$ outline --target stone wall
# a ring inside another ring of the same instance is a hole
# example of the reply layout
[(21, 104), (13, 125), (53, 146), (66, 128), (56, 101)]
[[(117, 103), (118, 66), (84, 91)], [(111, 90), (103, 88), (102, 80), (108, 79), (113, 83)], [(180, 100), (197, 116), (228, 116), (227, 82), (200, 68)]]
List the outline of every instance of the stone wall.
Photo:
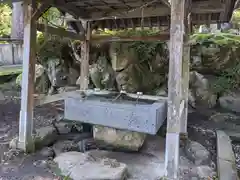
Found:
[(0, 44), (0, 65), (4, 65), (21, 64), (22, 62), (23, 45), (19, 43), (10, 43), (8, 44)]

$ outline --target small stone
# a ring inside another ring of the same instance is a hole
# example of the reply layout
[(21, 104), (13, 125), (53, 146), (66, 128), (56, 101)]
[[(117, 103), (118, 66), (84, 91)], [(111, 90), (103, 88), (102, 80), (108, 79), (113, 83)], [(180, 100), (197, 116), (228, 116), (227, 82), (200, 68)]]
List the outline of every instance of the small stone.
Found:
[(240, 92), (235, 92), (237, 93), (233, 93), (226, 95), (225, 95), (219, 98), (219, 103), (221, 107), (229, 110), (235, 112), (240, 112), (239, 105), (240, 107)]
[(240, 118), (237, 116), (231, 113), (217, 113), (213, 115), (208, 119), (215, 122), (220, 122), (218, 123), (223, 122), (229, 121), (227, 122), (232, 121), (236, 121), (240, 120)]
[(46, 168), (48, 167), (48, 165), (47, 161), (43, 160), (37, 160), (39, 161), (35, 161), (33, 164), (35, 167)]
[(17, 149), (18, 147), (18, 137), (15, 137), (10, 141), (9, 146), (11, 149)]
[[(126, 164), (120, 163), (115, 160), (108, 160), (108, 162), (111, 161), (110, 165), (106, 162), (107, 160), (92, 157), (91, 159), (88, 154), (86, 154), (78, 152), (67, 152), (61, 154), (54, 159), (54, 162), (56, 162), (61, 171), (63, 175), (68, 176), (70, 176), (71, 179), (76, 180), (91, 180), (95, 179), (100, 180), (124, 180), (126, 177), (127, 172), (127, 168)], [(111, 163), (112, 163), (114, 164), (112, 166)], [(107, 164), (102, 163), (104, 162)]]
[(152, 155), (156, 157), (159, 157), (160, 153), (162, 149), (165, 145), (165, 139), (159, 136), (148, 135), (144, 142), (144, 143), (140, 151), (142, 153)]
[(215, 176), (216, 176), (216, 172), (215, 172), (208, 166), (200, 166), (196, 167), (197, 174), (200, 179), (208, 179), (206, 178), (210, 179)]
[(52, 144), (56, 141), (57, 137), (57, 132), (55, 128), (51, 126), (46, 126), (48, 127), (42, 127), (38, 129), (36, 129), (35, 142), (36, 149), (39, 149), (45, 146), (48, 146)]
[(67, 134), (71, 132), (71, 128), (72, 127), (68, 126), (68, 123), (62, 122), (61, 121), (55, 124), (56, 129), (57, 127), (58, 133), (63, 134)]
[(205, 165), (210, 163), (210, 152), (203, 146), (199, 143), (194, 141), (189, 141), (186, 146), (185, 148), (185, 152), (188, 158), (194, 162), (196, 166), (197, 165)]
[(54, 157), (55, 154), (52, 148), (48, 147), (43, 148), (40, 152), (40, 153), (43, 157), (50, 158)]
[(64, 152), (74, 151), (78, 151), (79, 149), (78, 144), (73, 141), (67, 140), (63, 141), (59, 141), (57, 142), (53, 145), (53, 149), (56, 155), (56, 156)]

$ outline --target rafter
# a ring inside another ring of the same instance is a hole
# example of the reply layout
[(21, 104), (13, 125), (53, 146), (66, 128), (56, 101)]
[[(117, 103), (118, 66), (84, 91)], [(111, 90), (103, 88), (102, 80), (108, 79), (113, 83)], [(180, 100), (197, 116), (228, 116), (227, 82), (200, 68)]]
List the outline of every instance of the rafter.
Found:
[(162, 0), (160, 1), (168, 7), (171, 8), (171, 4), (170, 4), (169, 0)]
[(47, 32), (49, 32), (51, 34), (57, 35), (61, 37), (66, 37), (72, 39), (80, 40), (84, 40), (85, 36), (84, 38), (84, 35), (77, 34), (73, 32), (69, 31), (64, 30), (66, 29), (61, 28), (57, 28), (49, 26), (46, 27), (44, 24), (37, 24), (37, 30), (43, 32), (47, 30)]
[(47, 11), (51, 6), (50, 4), (46, 4), (44, 3), (40, 5), (33, 14), (32, 17), (33, 20), (37, 20), (41, 17), (43, 13)]

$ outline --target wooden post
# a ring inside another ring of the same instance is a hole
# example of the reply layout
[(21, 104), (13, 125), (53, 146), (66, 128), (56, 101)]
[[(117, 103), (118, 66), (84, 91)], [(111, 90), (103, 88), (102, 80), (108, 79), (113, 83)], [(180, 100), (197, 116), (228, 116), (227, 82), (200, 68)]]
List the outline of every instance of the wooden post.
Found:
[[(81, 67), (80, 84), (80, 90), (83, 91), (87, 90), (88, 89), (89, 81), (89, 59), (90, 47), (91, 29), (90, 22), (82, 22), (82, 23), (84, 30), (85, 35), (85, 39), (81, 45)], [(92, 132), (92, 127), (90, 124), (84, 123), (83, 126), (83, 132)]]
[[(181, 124), (183, 124), (182, 117), (186, 118), (185, 117), (184, 112), (187, 108), (185, 98), (186, 100), (187, 86), (187, 82), (183, 82), (182, 78), (188, 75), (190, 73), (184, 73), (184, 76), (182, 76), (183, 72), (183, 64), (189, 64), (187, 63), (183, 63), (184, 45), (185, 32), (186, 8), (187, 0), (175, 0), (171, 2), (171, 19), (170, 42), (170, 56), (169, 65), (168, 88), (168, 104), (167, 127), (166, 143), (165, 160), (165, 175), (170, 179), (178, 179), (179, 155), (179, 145), (181, 129)], [(184, 83), (184, 85), (181, 84)]]
[(35, 22), (31, 20), (32, 14), (35, 6), (36, 8), (35, 0), (24, 0), (24, 37), (23, 60), (23, 69), (22, 80), (21, 103), (20, 117), (19, 126), (19, 136), (18, 147), (23, 150), (27, 152), (34, 151), (34, 146), (32, 133), (33, 129), (33, 113), (34, 99), (33, 95), (34, 91), (34, 83), (35, 69), (36, 35), (36, 29)]
[(180, 131), (182, 139), (183, 138), (187, 138), (187, 129), (188, 111), (188, 101), (189, 87), (189, 83), (190, 65), (190, 44), (188, 44), (189, 36), (192, 31), (191, 15), (190, 11), (191, 13), (191, 0), (186, 0), (187, 4), (186, 2), (185, 6), (186, 13), (185, 18), (185, 33), (186, 35), (184, 39), (184, 50), (183, 55), (182, 74), (182, 96), (184, 103), (183, 112), (181, 118), (181, 131)]
[(80, 90), (82, 90), (83, 91), (88, 89), (89, 81), (89, 57), (90, 43), (91, 31), (90, 22), (83, 22), (83, 26), (85, 30), (85, 39), (82, 44), (81, 47), (81, 60), (82, 58), (81, 67), (80, 85)]

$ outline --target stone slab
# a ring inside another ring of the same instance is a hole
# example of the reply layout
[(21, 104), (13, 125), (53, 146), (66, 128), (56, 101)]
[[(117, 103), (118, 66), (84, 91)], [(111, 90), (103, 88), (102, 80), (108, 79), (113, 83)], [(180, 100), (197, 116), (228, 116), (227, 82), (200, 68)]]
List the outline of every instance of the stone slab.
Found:
[(218, 176), (219, 180), (239, 180), (237, 173), (236, 166), (235, 157), (233, 152), (232, 147), (231, 141), (228, 135), (223, 131), (218, 130), (217, 133), (217, 158)]
[(120, 129), (139, 132), (150, 134), (156, 134), (159, 129), (165, 120), (167, 115), (167, 100), (165, 99), (160, 100), (156, 101), (152, 100), (146, 100), (151, 103), (137, 103), (141, 101), (139, 98), (139, 100), (132, 98), (134, 100), (126, 100), (118, 102), (113, 99), (105, 99), (101, 97), (101, 99), (95, 98), (82, 98), (79, 93), (79, 97), (67, 97), (65, 100), (65, 119), (73, 120), (82, 122)]
[(71, 152), (67, 152), (60, 154), (53, 160), (57, 163), (58, 167), (61, 171), (62, 175), (66, 176), (74, 180), (125, 180), (125, 178), (127, 174), (127, 167), (125, 164), (117, 162), (117, 161), (113, 159), (101, 158), (91, 155), (73, 151)]
[(140, 153), (126, 153), (122, 152), (102, 151), (94, 150), (87, 152), (91, 155), (95, 157), (115, 159), (119, 162), (123, 163), (127, 165), (128, 173), (128, 180), (154, 180), (159, 179), (164, 176), (164, 157), (160, 158), (155, 158), (157, 157), (148, 154)]

